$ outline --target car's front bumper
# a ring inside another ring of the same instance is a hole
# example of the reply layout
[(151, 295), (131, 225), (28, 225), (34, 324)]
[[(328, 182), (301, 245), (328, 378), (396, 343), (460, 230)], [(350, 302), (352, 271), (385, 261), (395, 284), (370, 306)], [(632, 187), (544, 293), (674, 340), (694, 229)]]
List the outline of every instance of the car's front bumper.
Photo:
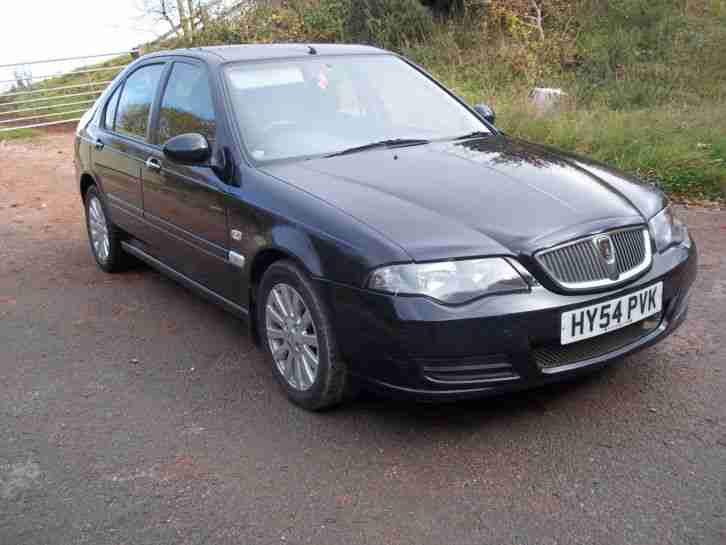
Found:
[[(562, 295), (537, 285), (530, 293), (493, 296), (463, 306), (448, 307), (425, 298), (390, 296), (319, 280), (319, 286), (331, 309), (340, 351), (350, 366), (351, 372), (374, 386), (389, 393), (422, 399), (440, 399), (477, 397), (529, 388), (568, 378), (600, 367), (616, 359), (664, 339), (681, 324), (687, 313), (689, 290), (696, 276), (697, 253), (695, 243), (691, 248), (675, 247), (657, 255), (649, 272), (629, 285), (609, 292), (584, 295)], [(566, 311), (604, 301), (639, 290), (657, 282), (663, 282), (663, 310), (656, 320), (646, 320), (643, 325), (632, 326), (565, 347), (560, 346), (561, 314)]]

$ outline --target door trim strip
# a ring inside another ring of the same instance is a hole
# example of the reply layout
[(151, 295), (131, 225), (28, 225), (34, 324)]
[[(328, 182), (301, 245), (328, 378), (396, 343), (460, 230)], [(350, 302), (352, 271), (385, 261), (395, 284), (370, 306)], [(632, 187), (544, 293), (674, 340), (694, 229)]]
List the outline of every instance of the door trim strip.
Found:
[(150, 255), (135, 245), (131, 242), (122, 241), (121, 244), (124, 250), (130, 254), (138, 258), (154, 268), (165, 274), (181, 284), (211, 301), (223, 307), (227, 310), (240, 317), (245, 318), (249, 318), (249, 311), (241, 306), (235, 303), (202, 285)]

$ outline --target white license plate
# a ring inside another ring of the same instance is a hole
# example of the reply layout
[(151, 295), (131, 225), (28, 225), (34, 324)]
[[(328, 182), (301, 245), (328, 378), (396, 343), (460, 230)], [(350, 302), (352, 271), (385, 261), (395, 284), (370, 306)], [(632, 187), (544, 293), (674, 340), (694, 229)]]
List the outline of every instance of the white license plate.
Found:
[(624, 327), (637, 322), (661, 311), (662, 307), (662, 282), (633, 293), (608, 301), (566, 312), (562, 314), (561, 323), (561, 344), (564, 345), (604, 334)]

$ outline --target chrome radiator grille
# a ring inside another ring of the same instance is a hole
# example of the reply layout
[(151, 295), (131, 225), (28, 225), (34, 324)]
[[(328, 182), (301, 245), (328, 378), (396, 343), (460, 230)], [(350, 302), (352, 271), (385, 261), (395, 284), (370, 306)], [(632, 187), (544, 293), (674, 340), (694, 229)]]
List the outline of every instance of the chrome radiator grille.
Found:
[[(571, 290), (584, 290), (611, 286), (625, 282), (647, 269), (652, 260), (650, 237), (647, 229), (642, 227), (634, 228), (620, 229), (574, 241), (538, 253), (534, 256), (548, 275), (561, 287)], [(606, 257), (599, 245), (604, 239), (612, 254)]]

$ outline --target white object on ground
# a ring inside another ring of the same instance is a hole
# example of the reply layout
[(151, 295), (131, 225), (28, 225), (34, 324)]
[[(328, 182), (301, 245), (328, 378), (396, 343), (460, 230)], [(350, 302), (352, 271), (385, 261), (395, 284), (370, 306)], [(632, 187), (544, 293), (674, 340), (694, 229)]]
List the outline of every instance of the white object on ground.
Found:
[(558, 88), (551, 88), (535, 87), (530, 94), (530, 98), (537, 109), (541, 112), (545, 112), (550, 110), (556, 106), (560, 102), (562, 98), (567, 96), (567, 93)]

